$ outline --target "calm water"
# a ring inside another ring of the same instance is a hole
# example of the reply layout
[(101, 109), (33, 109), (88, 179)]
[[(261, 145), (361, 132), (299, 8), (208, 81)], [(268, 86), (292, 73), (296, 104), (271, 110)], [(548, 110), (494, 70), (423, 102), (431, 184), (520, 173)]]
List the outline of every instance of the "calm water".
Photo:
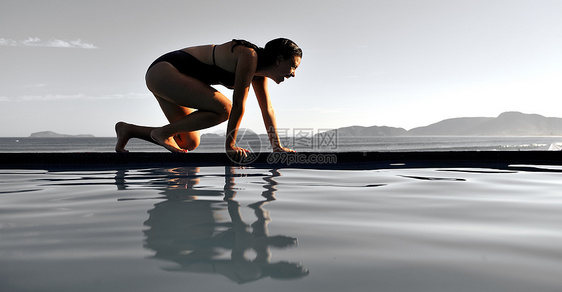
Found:
[(0, 170), (0, 291), (380, 291), (562, 291), (562, 176), (561, 167), (538, 167), (535, 171), (521, 171), (515, 167), (508, 169), (398, 169), (355, 171), (296, 169), (267, 169), (218, 167), (129, 169), (76, 172), (52, 172), (37, 170)]
[[(384, 151), (505, 151), (548, 150), (552, 144), (562, 146), (562, 137), (367, 137), (339, 138), (330, 137), (321, 139), (302, 137), (300, 138), (284, 138), (283, 144), (300, 151)], [(116, 138), (0, 138), (0, 152), (113, 152)], [(224, 138), (218, 137), (203, 137), (201, 145), (195, 152), (224, 152)], [(127, 149), (137, 152), (167, 152), (164, 148), (141, 140), (133, 139), (129, 142)], [(246, 135), (250, 140), (239, 139), (239, 145), (253, 150), (266, 151), (270, 150), (268, 142), (266, 138), (251, 140), (257, 136)]]

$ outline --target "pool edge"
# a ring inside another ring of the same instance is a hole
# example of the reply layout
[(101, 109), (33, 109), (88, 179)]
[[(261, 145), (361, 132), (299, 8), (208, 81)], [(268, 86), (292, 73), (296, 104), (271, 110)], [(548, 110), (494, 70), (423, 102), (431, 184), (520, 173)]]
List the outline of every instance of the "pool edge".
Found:
[(257, 153), (251, 160), (240, 163), (233, 162), (223, 153), (193, 153), (181, 154), (154, 152), (116, 153), (105, 152), (67, 153), (0, 153), (0, 168), (5, 169), (100, 169), (199, 166), (244, 166), (262, 168), (285, 168), (290, 167), (299, 168), (336, 169), (367, 169), (409, 167), (485, 167), (504, 168), (514, 164), (547, 165), (562, 165), (562, 151), (446, 151), (431, 152), (422, 151), (418, 152), (301, 152), (292, 154), (270, 153)]

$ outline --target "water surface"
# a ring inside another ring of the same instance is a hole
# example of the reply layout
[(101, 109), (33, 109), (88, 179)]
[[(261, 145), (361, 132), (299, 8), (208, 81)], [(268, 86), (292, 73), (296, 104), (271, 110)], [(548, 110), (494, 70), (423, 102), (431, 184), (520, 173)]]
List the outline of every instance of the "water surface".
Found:
[(92, 171), (0, 170), (0, 291), (360, 291), (562, 291), (562, 263), (562, 179), (559, 167), (515, 166), (507, 169), (396, 169), (355, 171), (300, 169), (267, 169), (220, 167), (128, 169)]

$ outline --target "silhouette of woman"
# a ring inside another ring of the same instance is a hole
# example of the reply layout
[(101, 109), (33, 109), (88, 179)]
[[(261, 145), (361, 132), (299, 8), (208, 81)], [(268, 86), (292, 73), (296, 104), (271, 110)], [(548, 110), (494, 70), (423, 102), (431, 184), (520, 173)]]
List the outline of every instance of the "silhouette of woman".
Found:
[[(148, 88), (155, 96), (162, 110), (170, 123), (161, 127), (149, 127), (120, 122), (115, 125), (117, 140), (115, 151), (126, 152), (125, 147), (129, 139), (138, 138), (159, 144), (172, 152), (183, 153), (198, 147), (200, 143), (200, 136), (198, 131), (221, 123), (228, 120), (225, 148), (228, 155), (237, 160), (247, 156), (248, 150), (236, 146), (236, 137), (244, 112), (246, 99), (251, 85), (257, 98), (273, 151), (278, 152), (295, 152), (281, 145), (278, 133), (274, 111), (271, 104), (267, 83), (267, 77), (279, 84), (286, 78), (294, 77), (302, 57), (302, 51), (292, 40), (279, 38), (268, 42), (263, 49), (245, 40), (234, 40), (218, 45), (207, 45), (191, 47), (165, 54), (153, 62), (146, 73), (146, 83)], [(210, 85), (221, 84), (233, 90), (232, 102), (224, 95)]]

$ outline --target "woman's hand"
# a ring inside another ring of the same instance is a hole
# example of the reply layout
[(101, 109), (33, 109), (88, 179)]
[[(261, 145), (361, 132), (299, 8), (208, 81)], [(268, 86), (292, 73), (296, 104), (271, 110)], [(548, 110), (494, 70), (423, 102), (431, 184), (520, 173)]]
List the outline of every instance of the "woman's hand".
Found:
[(250, 151), (246, 149), (234, 146), (226, 146), (226, 152), (229, 158), (234, 162), (243, 162), (243, 160), (247, 158), (250, 153)]
[(273, 152), (280, 152), (295, 153), (296, 151), (292, 149), (286, 147), (278, 146), (272, 149)]

